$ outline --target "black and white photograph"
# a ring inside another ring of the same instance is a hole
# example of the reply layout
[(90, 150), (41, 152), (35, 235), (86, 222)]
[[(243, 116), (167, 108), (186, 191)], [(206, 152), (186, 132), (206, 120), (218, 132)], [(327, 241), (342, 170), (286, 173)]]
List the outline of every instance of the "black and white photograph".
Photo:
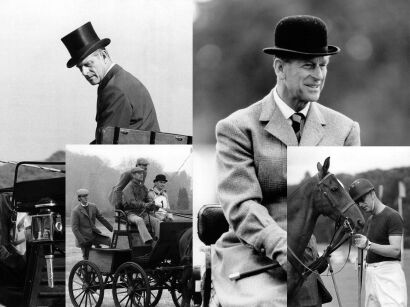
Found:
[(158, 145), (98, 146), (76, 145), (67, 145), (66, 150), (67, 157), (66, 230), (67, 253), (66, 258), (66, 306), (189, 306), (194, 291), (192, 267), (192, 146)]
[(1, 161), (0, 171), (0, 306), (64, 306), (65, 296), (65, 172), (64, 152), (59, 152), (46, 161), (21, 161), (17, 162), (7, 161)]
[(190, 0), (127, 0), (119, 2), (111, 0), (93, 1), (65, 0), (57, 2), (49, 0), (39, 1), (18, 0), (14, 1), (5, 1), (0, 4), (0, 24), (3, 29), (0, 34), (1, 55), (4, 60), (4, 73), (1, 78), (3, 102), (0, 107), (2, 149), (12, 147), (14, 151), (23, 152), (28, 146), (34, 159), (49, 154), (56, 149), (64, 149), (65, 144), (88, 144), (94, 141), (100, 129), (108, 126), (141, 130), (149, 130), (192, 137), (192, 23), (193, 5)]
[(407, 306), (407, 299), (410, 294), (408, 285), (410, 276), (410, 253), (409, 222), (410, 216), (408, 194), (410, 190), (410, 147), (289, 147), (287, 157), (287, 183), (288, 195), (287, 199), (288, 255), (288, 306), (400, 306)]

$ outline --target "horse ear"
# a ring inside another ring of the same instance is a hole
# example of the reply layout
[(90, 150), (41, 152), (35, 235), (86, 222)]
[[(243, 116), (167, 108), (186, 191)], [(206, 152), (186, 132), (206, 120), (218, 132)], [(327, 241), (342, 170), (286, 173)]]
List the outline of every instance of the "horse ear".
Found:
[(324, 162), (323, 169), (324, 174), (328, 173), (328, 172), (330, 165), (330, 157), (327, 157)]

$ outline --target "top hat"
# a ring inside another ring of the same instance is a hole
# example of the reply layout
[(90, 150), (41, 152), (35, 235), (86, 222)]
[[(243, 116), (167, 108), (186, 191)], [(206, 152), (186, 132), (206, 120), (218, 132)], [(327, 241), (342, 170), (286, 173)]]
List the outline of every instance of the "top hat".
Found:
[(144, 169), (140, 167), (135, 167), (131, 169), (131, 173), (133, 174), (134, 173), (143, 173), (144, 171)]
[(281, 19), (276, 26), (275, 33), (275, 46), (263, 49), (264, 53), (275, 55), (282, 55), (289, 54), (305, 56), (323, 56), (335, 54), (340, 52), (340, 47), (329, 45), (327, 43), (327, 33), (326, 24), (320, 18), (307, 15), (299, 15), (297, 16), (291, 16)]
[(154, 183), (158, 181), (162, 181), (167, 182), (166, 176), (162, 174), (158, 174), (153, 181)]
[(67, 67), (70, 68), (74, 66), (80, 62), (89, 55), (96, 50), (104, 47), (110, 44), (111, 40), (107, 38), (100, 40), (92, 26), (91, 22), (88, 22), (65, 36), (61, 39), (71, 55), (71, 59), (67, 63)]
[(81, 188), (83, 189), (78, 189), (77, 192), (77, 196), (87, 196), (89, 193), (90, 192), (86, 189)]
[(147, 159), (143, 158), (138, 158), (136, 164), (137, 165), (149, 165), (149, 163)]

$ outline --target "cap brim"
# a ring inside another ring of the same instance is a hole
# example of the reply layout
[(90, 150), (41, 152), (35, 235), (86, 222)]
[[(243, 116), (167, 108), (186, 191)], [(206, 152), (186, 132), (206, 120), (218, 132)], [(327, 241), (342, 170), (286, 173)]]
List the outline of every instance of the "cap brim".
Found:
[(67, 68), (71, 68), (76, 65), (93, 52), (98, 49), (106, 46), (110, 44), (111, 40), (107, 38), (103, 38), (105, 39), (100, 40), (93, 44), (88, 47), (83, 53), (80, 57), (76, 58), (71, 58), (67, 63)]
[(326, 52), (303, 52), (287, 49), (275, 47), (270, 47), (262, 49), (264, 53), (272, 55), (279, 55), (288, 54), (292, 55), (313, 56), (322, 56), (331, 55), (339, 53), (341, 49), (337, 46), (329, 45)]

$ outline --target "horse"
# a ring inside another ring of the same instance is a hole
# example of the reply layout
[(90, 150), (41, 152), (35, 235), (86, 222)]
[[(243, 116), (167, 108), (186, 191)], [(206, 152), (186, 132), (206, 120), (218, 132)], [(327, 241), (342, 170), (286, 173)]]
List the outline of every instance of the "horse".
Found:
[(193, 233), (192, 226), (182, 232), (180, 236), (178, 242), (178, 248), (180, 261), (180, 265), (186, 266), (183, 270), (179, 280), (181, 287), (182, 300), (181, 307), (189, 307), (192, 299), (195, 303), (198, 299), (195, 295), (195, 282), (193, 274), (192, 263), (192, 258), (193, 254), (192, 250), (193, 238)]
[(287, 242), (288, 244), (288, 269), (287, 280), (288, 306), (298, 306), (298, 293), (304, 281), (301, 271), (306, 270), (306, 265), (302, 263), (303, 254), (312, 235), (317, 220), (320, 215), (325, 215), (337, 222), (343, 220), (346, 225), (350, 228), (351, 232), (359, 231), (364, 225), (364, 218), (360, 210), (335, 176), (329, 172), (330, 161), (330, 157), (325, 159), (323, 166), (318, 162), (317, 167), (318, 171), (317, 175), (301, 183), (299, 187), (288, 196), (287, 218), (288, 226)]

